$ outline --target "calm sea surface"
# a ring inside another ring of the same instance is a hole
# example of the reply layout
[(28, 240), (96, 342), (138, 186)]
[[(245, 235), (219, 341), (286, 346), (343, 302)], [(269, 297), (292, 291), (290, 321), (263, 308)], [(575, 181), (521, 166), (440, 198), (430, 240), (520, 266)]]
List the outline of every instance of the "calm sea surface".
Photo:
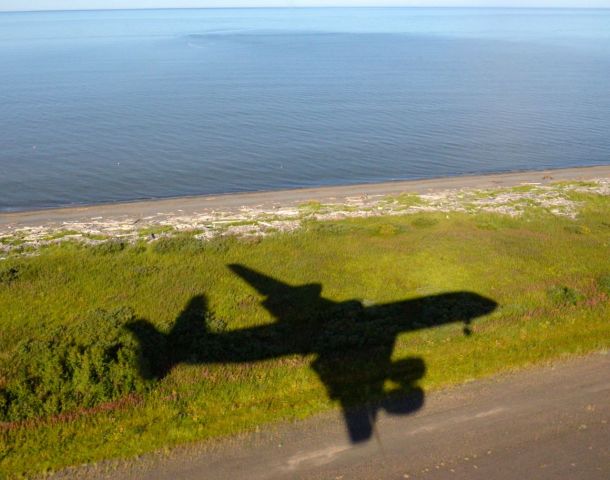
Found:
[(302, 9), (180, 10), (32, 13), (0, 13), (0, 211), (148, 198), (353, 183), (523, 169), (610, 164), (610, 10), (389, 9)]

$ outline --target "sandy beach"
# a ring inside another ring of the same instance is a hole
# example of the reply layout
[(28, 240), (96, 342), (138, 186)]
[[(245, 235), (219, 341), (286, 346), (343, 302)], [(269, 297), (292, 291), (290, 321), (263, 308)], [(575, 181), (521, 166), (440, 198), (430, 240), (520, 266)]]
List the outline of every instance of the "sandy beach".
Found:
[(153, 239), (182, 231), (195, 231), (197, 236), (204, 239), (226, 234), (242, 236), (294, 231), (307, 219), (323, 221), (367, 216), (400, 215), (422, 212), (484, 211), (515, 216), (533, 204), (554, 214), (575, 217), (578, 205), (570, 199), (566, 189), (610, 195), (610, 165), (604, 166), (452, 177), (407, 181), (275, 191), (189, 197), (30, 211), (0, 214), (0, 253), (25, 247), (34, 247), (67, 240), (78, 240), (91, 243), (113, 239), (134, 240), (144, 238)]
[(130, 216), (142, 218), (147, 216), (179, 212), (186, 215), (204, 210), (227, 210), (254, 207), (272, 208), (311, 201), (328, 202), (340, 202), (353, 196), (382, 196), (409, 193), (419, 194), (446, 190), (467, 189), (483, 189), (501, 187), (508, 187), (531, 183), (545, 185), (563, 181), (583, 181), (599, 178), (610, 178), (610, 165), (602, 166), (503, 173), (486, 175), (464, 176), (353, 185), (259, 192), (187, 197), (107, 204), (27, 211), (11, 213), (0, 213), (0, 227), (13, 226), (30, 226), (53, 223), (71, 222), (94, 217), (108, 218)]

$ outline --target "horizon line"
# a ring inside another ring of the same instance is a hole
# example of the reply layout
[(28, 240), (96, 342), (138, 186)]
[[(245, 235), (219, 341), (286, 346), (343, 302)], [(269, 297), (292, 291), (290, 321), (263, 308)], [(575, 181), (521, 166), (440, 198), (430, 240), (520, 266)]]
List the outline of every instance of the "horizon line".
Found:
[(37, 13), (94, 12), (133, 11), (155, 11), (178, 10), (279, 10), (334, 9), (412, 9), (475, 10), (610, 10), (610, 6), (606, 7), (568, 6), (476, 6), (469, 5), (459, 6), (448, 6), (436, 5), (432, 6), (412, 5), (382, 5), (378, 6), (368, 5), (355, 6), (337, 5), (321, 5), (319, 6), (258, 6), (250, 7), (244, 6), (210, 7), (137, 7), (115, 8), (96, 8), (54, 9), (8, 10), (0, 9), (0, 13)]

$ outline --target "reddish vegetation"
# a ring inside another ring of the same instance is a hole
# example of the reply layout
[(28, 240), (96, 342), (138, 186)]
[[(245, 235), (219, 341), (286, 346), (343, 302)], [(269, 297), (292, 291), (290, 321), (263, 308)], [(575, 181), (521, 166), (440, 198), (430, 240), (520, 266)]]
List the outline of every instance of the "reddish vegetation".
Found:
[(49, 425), (72, 421), (81, 417), (93, 415), (103, 412), (107, 412), (120, 410), (139, 404), (142, 400), (141, 395), (132, 394), (117, 400), (103, 403), (94, 407), (88, 408), (84, 408), (44, 418), (10, 422), (0, 422), (0, 431), (7, 431), (23, 428), (32, 428), (44, 425)]

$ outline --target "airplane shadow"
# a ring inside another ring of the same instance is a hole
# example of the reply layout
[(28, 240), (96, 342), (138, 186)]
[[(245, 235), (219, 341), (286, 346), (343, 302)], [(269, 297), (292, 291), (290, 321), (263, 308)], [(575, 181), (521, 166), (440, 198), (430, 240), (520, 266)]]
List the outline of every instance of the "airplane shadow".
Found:
[(447, 323), (464, 322), (464, 334), (470, 335), (469, 323), (474, 319), (492, 312), (497, 306), (495, 301), (470, 292), (454, 292), (417, 298), (393, 303), (366, 307), (359, 301), (334, 302), (321, 296), (322, 286), (318, 284), (292, 286), (244, 266), (235, 264), (228, 267), (266, 298), (261, 303), (277, 321), (273, 324), (232, 331), (216, 332), (209, 329), (207, 303), (204, 296), (195, 296), (178, 316), (172, 330), (167, 334), (160, 332), (148, 321), (140, 319), (126, 326), (140, 342), (140, 374), (147, 379), (162, 379), (177, 364), (222, 364), (254, 362), (291, 355), (316, 355), (311, 366), (326, 387), (329, 397), (341, 405), (348, 433), (353, 444), (371, 439), (378, 412), (382, 409), (391, 414), (410, 414), (424, 404), (424, 392), (416, 383), (425, 376), (426, 368), (424, 360), (416, 357), (392, 361), (392, 355), (397, 337), (400, 333), (431, 328)]

